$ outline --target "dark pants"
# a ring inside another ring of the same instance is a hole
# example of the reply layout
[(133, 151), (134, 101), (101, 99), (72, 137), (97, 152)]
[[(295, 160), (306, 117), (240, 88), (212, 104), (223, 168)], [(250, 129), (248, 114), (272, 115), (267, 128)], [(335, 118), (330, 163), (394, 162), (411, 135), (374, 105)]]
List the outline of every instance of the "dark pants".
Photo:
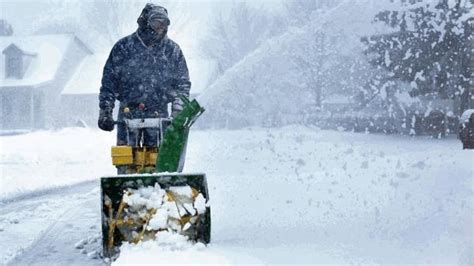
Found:
[(149, 129), (131, 130), (127, 130), (126, 125), (122, 123), (117, 125), (117, 146), (129, 145), (135, 147), (145, 146), (148, 147), (157, 147), (159, 141), (158, 137), (158, 133), (156, 129)]

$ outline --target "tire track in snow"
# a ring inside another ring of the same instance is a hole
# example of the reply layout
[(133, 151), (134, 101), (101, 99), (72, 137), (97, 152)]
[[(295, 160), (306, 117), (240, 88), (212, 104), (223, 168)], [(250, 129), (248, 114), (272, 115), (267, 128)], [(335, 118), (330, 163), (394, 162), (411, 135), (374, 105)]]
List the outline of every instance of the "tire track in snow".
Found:
[(43, 198), (50, 198), (55, 195), (61, 195), (65, 193), (71, 192), (78, 191), (82, 189), (88, 189), (92, 187), (92, 184), (98, 185), (98, 179), (93, 181), (85, 181), (74, 184), (62, 186), (58, 186), (50, 188), (37, 190), (30, 192), (9, 197), (4, 198), (0, 198), (0, 214), (4, 213), (4, 209), (12, 205), (16, 208), (19, 207), (13, 204), (31, 203), (29, 200), (35, 199), (35, 201), (39, 201)]
[[(100, 212), (99, 191), (97, 181), (86, 185), (82, 184), (78, 186), (71, 187), (62, 191), (55, 190), (52, 194), (41, 195), (40, 197), (34, 197), (24, 201), (13, 202), (7, 207), (11, 211), (25, 209), (31, 216), (26, 218), (30, 221), (36, 221), (33, 224), (48, 224), (46, 228), (39, 229), (39, 232), (31, 233), (36, 236), (28, 243), (28, 246), (18, 247), (11, 261), (7, 262), (8, 265), (101, 265), (105, 263), (97, 257), (97, 253), (100, 249)], [(54, 208), (53, 215), (42, 215), (41, 211), (36, 210), (42, 206), (46, 206)], [(84, 242), (84, 237), (88, 239), (92, 246), (80, 250), (76, 248), (76, 243), (80, 242)], [(20, 216), (17, 226), (22, 226), (31, 229), (32, 223), (27, 224), (27, 221), (22, 221)], [(15, 243), (16, 239), (4, 239), (11, 243)], [(41, 198), (42, 203), (38, 206), (38, 199)], [(20, 232), (29, 230), (22, 230), (20, 227)], [(88, 255), (80, 253), (90, 253)], [(23, 237), (19, 234), (18, 238)]]

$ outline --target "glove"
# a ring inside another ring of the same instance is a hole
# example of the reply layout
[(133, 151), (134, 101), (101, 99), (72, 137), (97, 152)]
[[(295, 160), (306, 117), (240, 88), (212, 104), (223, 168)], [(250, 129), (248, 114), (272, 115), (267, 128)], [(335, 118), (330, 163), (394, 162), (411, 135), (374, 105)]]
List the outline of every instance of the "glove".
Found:
[(172, 104), (171, 109), (171, 117), (174, 119), (183, 109), (183, 104), (181, 100), (182, 99), (177, 98)]
[(176, 118), (176, 116), (181, 112), (178, 110), (172, 110), (171, 114), (171, 118), (174, 118), (172, 119)]
[(112, 131), (114, 128), (114, 122), (111, 109), (101, 109), (99, 114), (98, 125), (99, 128), (105, 131)]

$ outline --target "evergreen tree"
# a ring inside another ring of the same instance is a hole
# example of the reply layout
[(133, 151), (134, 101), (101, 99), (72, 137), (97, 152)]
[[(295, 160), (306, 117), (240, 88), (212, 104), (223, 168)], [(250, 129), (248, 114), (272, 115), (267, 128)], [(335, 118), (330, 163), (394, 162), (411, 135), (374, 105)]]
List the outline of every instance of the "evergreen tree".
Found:
[(365, 53), (368, 57), (371, 64), (380, 70), (384, 70), (385, 75), (380, 75), (378, 82), (391, 82), (399, 80), (410, 83), (412, 88), (410, 95), (414, 97), (421, 95), (430, 95), (435, 98), (446, 99), (461, 98), (461, 112), (468, 108), (473, 89), (472, 73), (474, 64), (473, 59), (474, 47), (473, 27), (474, 21), (472, 15), (474, 4), (474, 0), (457, 0), (453, 1), (441, 0), (437, 2), (429, 1), (406, 1), (402, 0), (398, 9), (381, 12), (375, 17), (375, 21), (379, 22), (391, 27), (394, 31), (386, 34), (362, 38), (362, 42), (366, 45)]

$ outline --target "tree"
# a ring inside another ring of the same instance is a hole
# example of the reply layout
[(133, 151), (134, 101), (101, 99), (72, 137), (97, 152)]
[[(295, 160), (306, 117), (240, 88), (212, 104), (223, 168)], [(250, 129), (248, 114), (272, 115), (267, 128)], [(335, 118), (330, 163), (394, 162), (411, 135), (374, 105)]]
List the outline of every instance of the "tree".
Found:
[(9, 36), (13, 35), (13, 29), (11, 25), (5, 20), (4, 19), (0, 19), (0, 36)]
[(323, 9), (327, 9), (333, 7), (342, 1), (339, 0), (290, 0), (285, 2), (285, 7), (288, 18), (288, 20), (292, 26), (300, 26), (306, 24), (315, 14), (313, 13)]
[(332, 15), (339, 9), (336, 6), (339, 1), (299, 1), (295, 0), (287, 3), (286, 7), (289, 19), (294, 16), (292, 23), (296, 23), (295, 26), (305, 26), (306, 33), (304, 37), (296, 41), (292, 49), (291, 60), (300, 77), (303, 84), (309, 88), (313, 102), (310, 112), (321, 110), (327, 97), (334, 95), (334, 98), (347, 98), (347, 100), (351, 100), (356, 92), (360, 90), (361, 81), (367, 78), (367, 73), (361, 69), (367, 69), (367, 64), (363, 58), (354, 53), (352, 49), (350, 53), (345, 52), (351, 40), (351, 36), (345, 31), (341, 31), (338, 27), (331, 23)]
[(290, 0), (292, 1), (285, 2), (283, 14), (275, 14), (269, 15), (261, 10), (250, 6), (246, 1), (236, 1), (232, 3), (228, 13), (226, 10), (220, 9), (211, 22), (210, 30), (206, 39), (202, 42), (201, 49), (205, 57), (215, 62), (217, 66), (214, 76), (210, 81), (213, 82), (228, 69), (233, 66), (247, 55), (259, 47), (261, 43), (267, 39), (283, 34), (292, 26), (303, 26), (308, 23), (318, 10), (331, 7), (340, 2), (332, 0), (312, 1)]
[(366, 45), (365, 53), (368, 57), (370, 63), (379, 70), (384, 70), (384, 74), (379, 76), (377, 82), (381, 83), (399, 81), (410, 83), (412, 89), (409, 95), (413, 97), (430, 95), (435, 98), (446, 99), (452, 99), (457, 98), (461, 100), (460, 112), (462, 112), (469, 107), (469, 103), (473, 88), (472, 74), (474, 65), (473, 56), (474, 51), (473, 46), (474, 39), (473, 34), (474, 19), (471, 14), (474, 7), (474, 0), (457, 0), (453, 1), (441, 0), (437, 2), (427, 1), (406, 1), (402, 0), (398, 9), (381, 12), (375, 17), (375, 21), (385, 24), (394, 30), (390, 33), (362, 38), (362, 42)]
[(314, 32), (311, 42), (300, 45), (300, 50), (294, 54), (293, 61), (295, 67), (302, 77), (303, 80), (310, 89), (312, 96), (315, 110), (320, 110), (322, 106), (322, 96), (323, 92), (327, 87), (327, 77), (331, 75), (331, 73), (327, 73), (328, 68), (329, 70), (328, 64), (333, 62), (335, 60), (328, 60), (329, 57), (334, 56), (335, 50), (331, 48), (331, 44), (327, 35), (321, 31)]
[[(148, 1), (144, 0), (130, 1), (103, 0), (83, 1), (65, 1), (55, 0), (54, 4), (47, 15), (43, 14), (39, 17), (34, 32), (43, 34), (72, 32), (79, 36), (89, 46), (98, 51), (108, 51), (113, 44), (121, 38), (131, 33), (137, 29), (137, 19), (142, 9)], [(181, 7), (187, 3), (165, 0), (160, 2), (161, 5), (166, 6), (172, 19), (170, 30), (175, 31), (179, 31), (187, 17), (188, 14), (184, 14)], [(176, 19), (173, 18), (176, 15)]]
[(255, 50), (269, 35), (269, 28), (267, 27), (269, 18), (262, 12), (250, 7), (246, 2), (234, 2), (228, 14), (224, 14), (223, 10), (219, 10), (211, 24), (210, 30), (206, 39), (202, 42), (201, 47), (205, 57), (216, 62), (217, 66), (217, 72), (213, 80), (224, 73), (225, 71), (233, 66), (251, 52)]

